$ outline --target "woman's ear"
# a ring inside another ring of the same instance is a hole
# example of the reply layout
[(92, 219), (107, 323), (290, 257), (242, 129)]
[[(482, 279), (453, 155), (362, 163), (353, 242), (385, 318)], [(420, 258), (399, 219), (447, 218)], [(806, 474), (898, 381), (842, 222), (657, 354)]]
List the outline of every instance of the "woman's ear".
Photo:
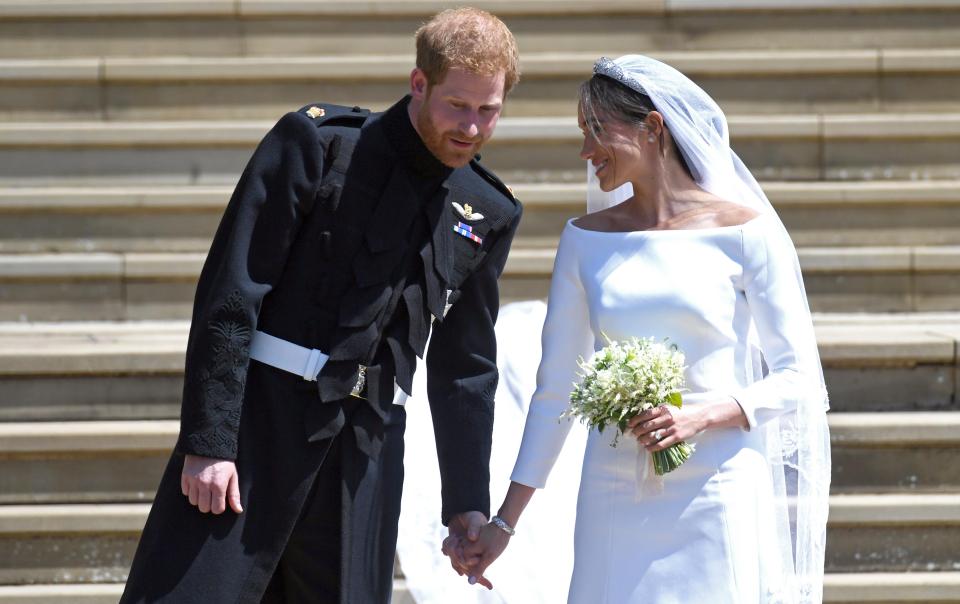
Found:
[(647, 129), (650, 134), (658, 138), (662, 138), (663, 135), (664, 125), (663, 117), (658, 111), (654, 110), (649, 113), (644, 120)]
[(654, 110), (648, 114), (644, 121), (645, 128), (649, 135), (648, 142), (658, 142), (659, 149), (662, 156), (666, 157), (666, 136), (665, 127), (662, 115), (658, 112)]

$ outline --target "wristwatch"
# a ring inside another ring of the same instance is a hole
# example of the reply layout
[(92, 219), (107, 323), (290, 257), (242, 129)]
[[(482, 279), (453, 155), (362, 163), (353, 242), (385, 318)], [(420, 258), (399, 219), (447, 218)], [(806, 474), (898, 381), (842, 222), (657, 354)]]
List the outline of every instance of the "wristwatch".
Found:
[(490, 519), (490, 523), (494, 525), (505, 532), (511, 536), (515, 535), (515, 529), (499, 516), (495, 515)]

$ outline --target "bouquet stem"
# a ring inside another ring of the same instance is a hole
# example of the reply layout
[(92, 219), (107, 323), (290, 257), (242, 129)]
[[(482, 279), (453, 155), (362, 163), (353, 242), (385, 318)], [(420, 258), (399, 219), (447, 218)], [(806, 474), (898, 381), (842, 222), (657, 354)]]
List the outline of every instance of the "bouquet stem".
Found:
[(694, 447), (682, 441), (671, 446), (664, 450), (652, 453), (652, 458), (656, 475), (661, 476), (676, 469), (686, 461), (694, 453)]

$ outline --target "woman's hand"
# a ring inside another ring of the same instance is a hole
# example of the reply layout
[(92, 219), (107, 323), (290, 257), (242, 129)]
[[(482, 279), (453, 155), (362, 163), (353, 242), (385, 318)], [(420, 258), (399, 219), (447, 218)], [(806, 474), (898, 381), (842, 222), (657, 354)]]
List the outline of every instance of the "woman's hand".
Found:
[(698, 410), (679, 408), (669, 405), (661, 405), (636, 416), (628, 421), (628, 430), (648, 452), (654, 452), (663, 450), (679, 442), (687, 440), (700, 433), (708, 427), (702, 413)]
[[(479, 537), (476, 541), (465, 544), (464, 553), (469, 571), (469, 578), (471, 583), (475, 583), (478, 577), (483, 577), (486, 570), (502, 553), (509, 543), (510, 537), (504, 530), (490, 522), (481, 529)], [(492, 584), (485, 583), (488, 589), (492, 589)]]
[(707, 429), (726, 427), (748, 428), (748, 422), (738, 402), (732, 396), (712, 403), (701, 403), (678, 408), (671, 405), (661, 405), (638, 415), (628, 421), (628, 430), (648, 452), (653, 452), (663, 450), (682, 441), (688, 440)]

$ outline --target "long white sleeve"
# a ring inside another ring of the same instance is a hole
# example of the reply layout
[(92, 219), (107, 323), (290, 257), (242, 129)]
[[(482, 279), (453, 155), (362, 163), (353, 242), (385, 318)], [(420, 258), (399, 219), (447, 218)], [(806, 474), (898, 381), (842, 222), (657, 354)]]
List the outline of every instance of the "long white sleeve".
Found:
[(810, 346), (816, 346), (806, 307), (805, 295), (796, 277), (796, 253), (791, 241), (765, 219), (756, 219), (743, 228), (743, 284), (746, 297), (757, 331), (768, 372), (764, 378), (732, 394), (743, 409), (751, 429), (785, 413), (795, 410), (800, 400), (812, 395), (811, 389), (819, 387), (819, 376), (805, 375), (802, 370), (801, 357)]
[(580, 357), (588, 358), (593, 352), (593, 339), (587, 301), (580, 275), (575, 235), (568, 224), (561, 235), (554, 267), (548, 301), (548, 307), (542, 334), (542, 356), (537, 375), (537, 387), (530, 404), (518, 457), (511, 477), (513, 481), (536, 488), (543, 488), (568, 434), (573, 420), (559, 418), (567, 408)]

